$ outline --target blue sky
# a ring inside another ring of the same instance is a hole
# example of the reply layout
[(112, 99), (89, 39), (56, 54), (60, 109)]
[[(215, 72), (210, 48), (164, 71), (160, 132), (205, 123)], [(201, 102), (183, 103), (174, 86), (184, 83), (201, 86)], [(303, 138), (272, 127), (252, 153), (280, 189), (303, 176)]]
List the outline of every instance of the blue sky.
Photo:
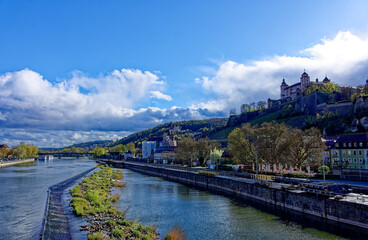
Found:
[[(0, 84), (4, 92), (0, 97), (0, 141), (12, 145), (22, 140), (36, 143), (40, 146), (62, 146), (76, 142), (106, 138), (115, 139), (130, 133), (168, 121), (226, 116), (231, 107), (239, 108), (242, 103), (277, 98), (279, 83), (284, 76), (289, 83), (296, 82), (304, 68), (315, 78), (326, 74), (339, 83), (357, 85), (363, 83), (368, 76), (365, 65), (368, 54), (351, 46), (358, 46), (365, 49), (368, 32), (367, 1), (259, 1), (12, 1), (0, 1)], [(41, 95), (53, 95), (43, 98), (37, 96), (37, 92)]]

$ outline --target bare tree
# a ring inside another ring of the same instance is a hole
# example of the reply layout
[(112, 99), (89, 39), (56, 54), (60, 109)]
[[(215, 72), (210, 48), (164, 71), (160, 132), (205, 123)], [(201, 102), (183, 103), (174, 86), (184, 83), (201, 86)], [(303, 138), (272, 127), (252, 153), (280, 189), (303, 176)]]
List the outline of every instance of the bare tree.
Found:
[(294, 129), (290, 136), (292, 140), (292, 145), (291, 143), (290, 148), (289, 163), (297, 167), (304, 166), (310, 159), (311, 161), (308, 165), (314, 165), (319, 166), (321, 163), (322, 156), (324, 145), (321, 139), (321, 135), (319, 130), (315, 128), (312, 128), (304, 131), (298, 129)]

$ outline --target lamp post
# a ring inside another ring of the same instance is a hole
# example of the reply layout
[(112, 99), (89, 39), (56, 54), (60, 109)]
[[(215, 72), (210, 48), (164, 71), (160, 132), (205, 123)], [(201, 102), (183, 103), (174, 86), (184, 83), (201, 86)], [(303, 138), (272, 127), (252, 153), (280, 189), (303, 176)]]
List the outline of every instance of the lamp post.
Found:
[(323, 159), (323, 164), (322, 168), (323, 172), (323, 181), (325, 181), (325, 169), (324, 160), (324, 156)]

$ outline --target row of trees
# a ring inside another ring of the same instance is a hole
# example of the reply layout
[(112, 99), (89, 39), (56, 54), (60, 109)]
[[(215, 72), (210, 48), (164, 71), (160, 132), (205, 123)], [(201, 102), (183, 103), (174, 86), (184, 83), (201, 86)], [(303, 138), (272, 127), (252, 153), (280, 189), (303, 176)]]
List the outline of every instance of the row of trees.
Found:
[(203, 166), (210, 156), (211, 152), (212, 151), (216, 148), (219, 148), (219, 143), (215, 141), (211, 141), (207, 138), (202, 138), (198, 140), (194, 140), (193, 138), (185, 138), (178, 142), (178, 145), (176, 153), (176, 158), (182, 160), (183, 164), (188, 164), (192, 162), (198, 160), (202, 166)]
[(255, 111), (264, 110), (267, 108), (267, 103), (264, 101), (259, 101), (258, 103), (254, 102), (247, 104), (242, 104), (241, 107), (241, 113), (251, 112)]
[(126, 152), (128, 149), (131, 153), (132, 151), (133, 156), (134, 156), (138, 149), (136, 148), (134, 143), (132, 142), (131, 142), (126, 145), (126, 146), (122, 144), (119, 144), (110, 148), (105, 148), (96, 146), (92, 151), (95, 157), (100, 157), (108, 153), (117, 154), (122, 154)]
[(11, 148), (1, 148), (0, 151), (0, 159), (3, 158), (15, 158), (22, 159), (26, 158), (37, 157), (38, 155), (38, 149), (35, 145), (27, 144), (26, 144), (23, 142)]
[[(321, 140), (320, 132), (315, 127), (304, 131), (290, 127), (284, 124), (279, 124), (275, 122), (266, 122), (259, 126), (252, 126), (249, 124), (244, 124), (241, 128), (237, 128), (228, 136), (228, 143), (229, 149), (235, 161), (241, 164), (254, 164), (258, 163), (267, 164), (274, 164), (289, 165), (299, 167), (304, 166), (308, 161), (308, 165), (319, 165), (322, 158), (322, 152), (324, 145)], [(317, 159), (319, 161), (310, 161)]]

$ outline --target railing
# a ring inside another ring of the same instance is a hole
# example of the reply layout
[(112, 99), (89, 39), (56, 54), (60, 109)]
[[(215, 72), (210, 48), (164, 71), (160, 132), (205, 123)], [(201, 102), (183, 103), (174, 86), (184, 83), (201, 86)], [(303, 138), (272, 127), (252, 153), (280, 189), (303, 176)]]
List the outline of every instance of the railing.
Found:
[(275, 176), (265, 175), (255, 174), (251, 174), (251, 179), (265, 181), (273, 181), (275, 180)]

